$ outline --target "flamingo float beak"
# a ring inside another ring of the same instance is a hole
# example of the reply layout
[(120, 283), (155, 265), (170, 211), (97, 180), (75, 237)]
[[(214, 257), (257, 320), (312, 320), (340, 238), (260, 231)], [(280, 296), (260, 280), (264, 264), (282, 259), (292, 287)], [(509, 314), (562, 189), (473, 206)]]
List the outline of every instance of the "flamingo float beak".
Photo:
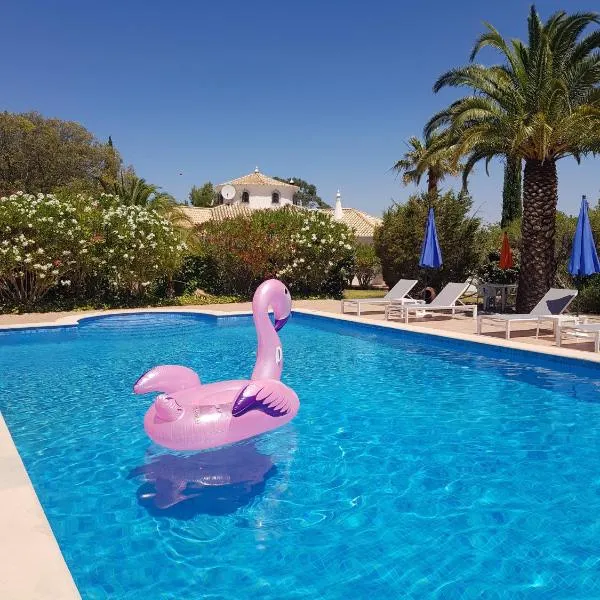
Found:
[(285, 318), (279, 319), (275, 319), (275, 321), (274, 325), (275, 331), (279, 331), (286, 323), (289, 319), (291, 315), (291, 313), (289, 313)]

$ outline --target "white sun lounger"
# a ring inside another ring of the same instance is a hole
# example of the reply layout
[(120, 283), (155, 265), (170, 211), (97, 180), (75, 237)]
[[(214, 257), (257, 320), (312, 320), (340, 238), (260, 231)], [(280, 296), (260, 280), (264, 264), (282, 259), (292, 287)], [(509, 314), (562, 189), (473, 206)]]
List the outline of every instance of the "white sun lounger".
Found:
[(448, 283), (434, 299), (431, 303), (416, 306), (404, 305), (395, 301), (391, 302), (386, 311), (386, 316), (389, 320), (395, 317), (399, 317), (408, 323), (410, 314), (416, 317), (426, 316), (430, 314), (450, 311), (453, 317), (458, 312), (472, 312), (474, 319), (477, 314), (477, 305), (466, 305), (461, 303), (457, 303), (470, 284), (466, 283)]
[(392, 300), (405, 303), (416, 304), (422, 302), (411, 298), (407, 295), (417, 283), (417, 280), (410, 280), (400, 279), (393, 287), (383, 298), (346, 299), (341, 301), (341, 312), (344, 313), (346, 306), (355, 307), (357, 316), (361, 316), (361, 305), (374, 305), (386, 307)]
[(483, 322), (502, 323), (505, 328), (505, 335), (506, 339), (510, 339), (511, 327), (511, 323), (516, 322), (534, 322), (536, 325), (536, 339), (539, 335), (540, 325), (545, 322), (550, 322), (555, 326), (557, 322), (560, 322), (569, 320), (574, 321), (576, 317), (562, 314), (577, 295), (577, 290), (567, 289), (551, 288), (529, 314), (503, 314), (481, 315), (478, 320), (477, 330), (478, 335), (482, 333)]
[(559, 324), (556, 328), (556, 344), (560, 347), (564, 336), (570, 338), (579, 338), (583, 337), (588, 339), (592, 339), (594, 343), (594, 350), (596, 353), (600, 352), (600, 323), (577, 323), (573, 322), (571, 323)]

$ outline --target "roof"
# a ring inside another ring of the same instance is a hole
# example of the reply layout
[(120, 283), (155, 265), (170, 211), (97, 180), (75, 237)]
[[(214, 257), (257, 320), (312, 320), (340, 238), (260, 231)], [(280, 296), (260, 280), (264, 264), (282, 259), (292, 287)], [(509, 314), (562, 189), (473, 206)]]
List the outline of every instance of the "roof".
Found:
[[(254, 210), (245, 205), (239, 204), (223, 205), (207, 208), (200, 208), (188, 206), (181, 207), (181, 209), (194, 225), (198, 226), (210, 220), (221, 220), (242, 215), (248, 215)], [(378, 218), (353, 208), (343, 208), (343, 217), (342, 222), (354, 231), (356, 236), (362, 238), (372, 238), (374, 233), (375, 228), (382, 224), (382, 220)], [(309, 210), (300, 207), (296, 207), (291, 204), (286, 207), (298, 210)], [(333, 209), (319, 209), (333, 216)], [(277, 209), (265, 209), (268, 210), (279, 210)]]
[[(353, 229), (357, 237), (373, 237), (374, 231), (376, 228), (382, 224), (382, 219), (375, 217), (356, 209), (343, 207), (343, 217), (342, 222), (352, 229)], [(334, 209), (323, 209), (323, 211), (332, 215), (334, 214)]]
[(299, 187), (270, 177), (261, 173), (257, 170), (253, 171), (253, 172), (233, 180), (222, 183), (216, 186), (217, 190), (226, 185), (240, 186), (247, 185), (259, 185), (271, 187), (281, 187), (294, 188), (296, 191)]

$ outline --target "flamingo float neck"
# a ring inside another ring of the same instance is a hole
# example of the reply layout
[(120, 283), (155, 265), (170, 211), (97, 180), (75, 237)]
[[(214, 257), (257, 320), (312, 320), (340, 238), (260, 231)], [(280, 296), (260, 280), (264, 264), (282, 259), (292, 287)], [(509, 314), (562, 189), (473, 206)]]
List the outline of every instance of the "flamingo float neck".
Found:
[[(283, 364), (283, 357), (282, 348), (279, 336), (274, 326), (269, 317), (268, 309), (274, 299), (266, 288), (263, 293), (258, 293), (254, 296), (252, 305), (253, 311), (253, 318), (257, 334), (258, 343), (256, 363), (251, 378), (252, 380), (269, 379), (280, 380)], [(287, 316), (281, 325), (287, 320)]]

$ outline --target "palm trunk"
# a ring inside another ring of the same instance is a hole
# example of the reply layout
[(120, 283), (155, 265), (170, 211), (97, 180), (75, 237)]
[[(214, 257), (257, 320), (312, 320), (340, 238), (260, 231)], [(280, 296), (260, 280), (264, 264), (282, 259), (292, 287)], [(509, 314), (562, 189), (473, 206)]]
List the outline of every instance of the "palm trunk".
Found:
[(555, 268), (554, 254), (556, 210), (558, 197), (556, 164), (554, 160), (543, 161), (528, 159), (525, 164), (524, 175), (521, 262), (516, 306), (519, 313), (529, 312), (545, 294), (553, 283)]
[(427, 174), (428, 184), (428, 194), (430, 198), (436, 198), (438, 194), (438, 178), (430, 169)]
[(502, 209), (501, 227), (505, 228), (514, 220), (520, 217), (522, 213), (522, 162), (520, 158), (507, 157), (504, 172), (503, 202)]

